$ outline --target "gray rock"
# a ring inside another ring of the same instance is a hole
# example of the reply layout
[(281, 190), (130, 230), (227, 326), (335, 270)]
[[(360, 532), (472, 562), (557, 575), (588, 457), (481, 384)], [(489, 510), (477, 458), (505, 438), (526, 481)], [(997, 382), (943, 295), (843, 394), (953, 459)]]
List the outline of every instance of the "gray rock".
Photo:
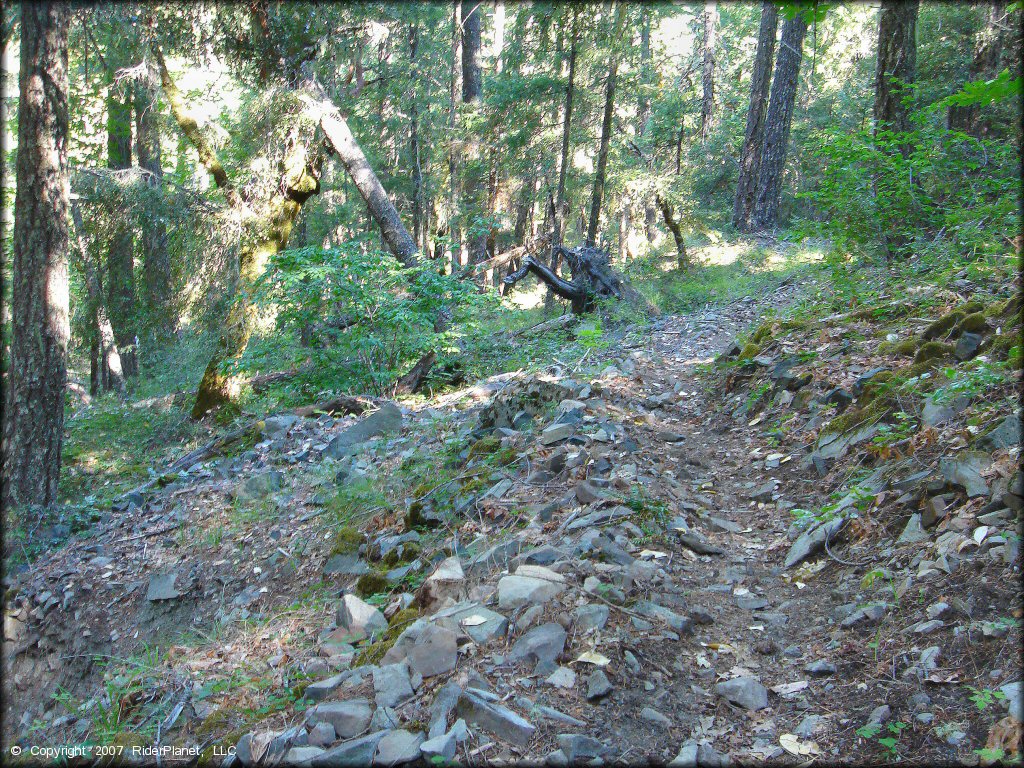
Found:
[(863, 390), (865, 385), (869, 382), (876, 376), (881, 373), (890, 371), (890, 369), (883, 367), (876, 367), (865, 372), (858, 377), (854, 383), (852, 389), (854, 395), (859, 396)]
[(827, 433), (820, 438), (816, 449), (813, 455), (825, 460), (840, 458), (852, 446), (870, 439), (878, 430), (879, 426), (873, 424), (845, 433)]
[(237, 485), (233, 492), (234, 498), (239, 501), (253, 501), (265, 498), (274, 491), (280, 490), (283, 486), (283, 476), (278, 470), (271, 470), (248, 478)]
[(969, 360), (976, 356), (983, 341), (983, 337), (979, 334), (969, 333), (963, 333), (956, 343), (954, 351), (954, 357), (961, 362)]
[(662, 713), (650, 707), (644, 707), (640, 713), (640, 717), (644, 720), (667, 729), (672, 727), (672, 721)]
[(373, 680), (375, 695), (378, 706), (393, 707), (412, 697), (414, 693), (410, 679), (409, 667), (404, 663), (382, 665), (374, 669)]
[(917, 634), (930, 634), (944, 627), (944, 621), (937, 619), (917, 623), (908, 629), (909, 632)]
[(731, 533), (741, 533), (743, 529), (740, 525), (727, 519), (711, 516), (707, 518), (710, 527), (715, 530)]
[(420, 748), (423, 742), (423, 734), (410, 732), (403, 729), (387, 732), (377, 744), (377, 752), (373, 760), (373, 765), (392, 766), (411, 762), (420, 758)]
[(353, 448), (375, 437), (389, 432), (393, 432), (401, 429), (403, 421), (401, 410), (395, 403), (388, 402), (381, 408), (350, 427), (332, 439), (323, 452), (325, 456), (336, 459), (342, 458)]
[(814, 676), (828, 676), (836, 673), (837, 668), (834, 663), (823, 660), (817, 660), (804, 666), (804, 671)]
[(557, 739), (558, 744), (570, 764), (599, 757), (606, 751), (601, 742), (589, 736), (581, 734), (558, 734)]
[(983, 496), (988, 495), (989, 491), (988, 485), (981, 476), (981, 472), (992, 462), (988, 455), (975, 452), (967, 452), (956, 458), (944, 458), (940, 460), (939, 471), (951, 484), (963, 487), (969, 497)]
[(770, 502), (777, 486), (777, 480), (771, 479), (755, 487), (747, 493), (747, 498), (757, 502)]
[(559, 560), (566, 558), (567, 554), (563, 550), (550, 545), (542, 545), (520, 555), (518, 559), (518, 564), (525, 564), (547, 566)]
[(335, 554), (329, 558), (324, 568), (325, 575), (334, 575), (334, 574), (359, 576), (369, 572), (369, 566), (356, 555), (352, 554)]
[(790, 568), (823, 550), (827, 539), (830, 547), (842, 531), (847, 521), (845, 517), (837, 517), (819, 525), (801, 534), (790, 548), (784, 562), (784, 568)]
[(668, 764), (668, 768), (698, 768), (698, 753), (699, 747), (697, 743), (691, 741), (682, 745), (679, 752), (675, 758)]
[(335, 730), (332, 724), (326, 721), (320, 721), (309, 732), (308, 741), (311, 746), (325, 747), (330, 745), (338, 739)]
[(596, 670), (587, 678), (587, 699), (593, 701), (601, 698), (609, 694), (614, 689), (603, 670)]
[(456, 735), (452, 732), (448, 732), (423, 742), (420, 746), (420, 751), (427, 761), (431, 762), (433, 758), (440, 757), (447, 761), (452, 761), (455, 756), (457, 748), (457, 742)]
[(316, 758), (324, 754), (325, 750), (316, 746), (295, 746), (288, 749), (281, 758), (277, 765), (284, 766), (288, 766), (292, 768), (308, 768), (312, 765), (312, 761)]
[(530, 630), (519, 639), (512, 648), (508, 656), (509, 661), (523, 661), (540, 665), (546, 663), (554, 662), (564, 649), (567, 636), (564, 628), (556, 623), (549, 623), (535, 627)]
[(978, 447), (988, 451), (994, 451), (1017, 446), (1022, 443), (1021, 424), (1020, 415), (1014, 414), (1005, 418), (1000, 424), (977, 440)]
[(940, 495), (929, 498), (924, 502), (920, 516), (920, 523), (923, 528), (930, 528), (945, 517), (948, 512), (951, 497)]
[(1021, 681), (1015, 681), (1000, 686), (999, 690), (1005, 695), (1004, 704), (1010, 714), (1019, 721), (1024, 721), (1024, 692)]
[(433, 738), (443, 734), (447, 728), (447, 717), (454, 709), (462, 692), (461, 686), (453, 682), (448, 682), (437, 693), (430, 707), (428, 737)]
[(576, 678), (576, 674), (572, 669), (565, 667), (558, 667), (552, 674), (545, 679), (546, 683), (555, 687), (566, 689), (570, 689), (575, 686)]
[(633, 608), (634, 612), (646, 618), (653, 618), (663, 621), (676, 632), (687, 633), (692, 632), (692, 623), (689, 618), (681, 616), (670, 609), (657, 603), (647, 600), (643, 600), (635, 604)]
[(154, 574), (150, 579), (146, 598), (150, 601), (158, 601), (177, 599), (181, 594), (175, 587), (175, 583), (177, 575), (174, 571), (171, 571)]
[(752, 677), (739, 677), (716, 684), (716, 692), (721, 696), (731, 702), (752, 711), (762, 709), (768, 706), (768, 697), (767, 690), (759, 681)]
[(340, 766), (366, 766), (370, 765), (378, 744), (385, 734), (384, 730), (341, 743), (312, 760), (312, 768), (336, 768)]
[(607, 605), (595, 604), (590, 604), (577, 607), (575, 613), (575, 626), (577, 630), (582, 633), (595, 629), (599, 630), (604, 628), (609, 617), (610, 609)]
[(293, 414), (281, 414), (267, 417), (264, 421), (263, 433), (268, 437), (274, 437), (285, 432), (298, 422), (298, 417)]
[(921, 513), (913, 513), (909, 519), (903, 531), (897, 541), (897, 544), (914, 544), (926, 541), (930, 538), (928, 533), (924, 529), (922, 525), (922, 517)]
[(313, 683), (307, 686), (304, 692), (304, 697), (312, 701), (322, 701), (327, 698), (343, 684), (348, 678), (347, 673), (341, 673)]
[(576, 497), (580, 504), (586, 506), (608, 498), (605, 492), (588, 481), (584, 480), (577, 484), (574, 490)]
[(729, 765), (729, 759), (706, 744), (698, 744), (692, 740), (682, 746), (677, 756), (668, 764), (669, 768), (719, 768), (724, 768)]
[(769, 606), (769, 601), (759, 596), (751, 594), (739, 595), (734, 596), (734, 600), (739, 608), (747, 610), (759, 610)]
[(388, 622), (379, 610), (352, 594), (345, 594), (337, 611), (337, 623), (339, 627), (350, 633), (355, 637), (373, 636), (383, 632), (388, 628)]
[(546, 719), (575, 727), (585, 727), (586, 723), (559, 711), (549, 706), (538, 704), (531, 711)]
[(804, 718), (793, 732), (797, 736), (803, 739), (809, 739), (813, 737), (819, 726), (823, 718), (818, 715), (809, 715)]
[(400, 720), (397, 711), (391, 707), (378, 706), (374, 711), (370, 721), (369, 728), (370, 732), (393, 730), (399, 726)]
[(473, 724), (501, 739), (521, 747), (528, 745), (535, 731), (535, 727), (518, 714), (499, 704), (487, 701), (476, 691), (466, 690), (460, 695), (456, 709), (457, 713), (469, 724)]
[(540, 432), (539, 441), (544, 446), (551, 445), (571, 437), (576, 432), (576, 425), (569, 423), (553, 423)]
[(566, 527), (567, 531), (582, 529), (594, 529), (632, 516), (636, 514), (632, 509), (622, 506), (616, 506), (606, 509), (597, 510), (575, 520)]
[(349, 739), (364, 731), (371, 720), (372, 712), (369, 701), (365, 699), (353, 699), (345, 701), (335, 701), (321, 703), (310, 709), (307, 714), (307, 723), (313, 727), (322, 722), (329, 723), (333, 728), (338, 738)]
[(509, 564), (521, 551), (522, 543), (519, 538), (512, 538), (505, 542), (493, 546), (468, 560), (465, 569), (468, 574), (480, 574), (489, 572), (496, 569), (506, 568)]
[(716, 555), (723, 554), (724, 550), (716, 545), (712, 544), (702, 537), (691, 531), (689, 532), (678, 532), (677, 535), (679, 541), (685, 546), (698, 554), (707, 555)]
[(870, 726), (875, 725), (882, 725), (890, 719), (891, 715), (891, 708), (887, 705), (881, 705), (875, 708), (870, 714), (866, 725)]
[(514, 574), (503, 577), (498, 583), (499, 607), (503, 609), (514, 609), (528, 604), (541, 605), (546, 603), (566, 589), (565, 579), (562, 575), (541, 566), (521, 565)]
[(424, 628), (409, 650), (407, 655), (409, 666), (425, 678), (435, 676), (455, 669), (458, 657), (457, 639), (455, 632), (445, 627), (431, 624)]
[(440, 611), (434, 615), (433, 619), (438, 625), (445, 626), (457, 632), (463, 632), (478, 644), (485, 644), (496, 638), (503, 637), (507, 633), (508, 625), (508, 618), (475, 602), (462, 602)]

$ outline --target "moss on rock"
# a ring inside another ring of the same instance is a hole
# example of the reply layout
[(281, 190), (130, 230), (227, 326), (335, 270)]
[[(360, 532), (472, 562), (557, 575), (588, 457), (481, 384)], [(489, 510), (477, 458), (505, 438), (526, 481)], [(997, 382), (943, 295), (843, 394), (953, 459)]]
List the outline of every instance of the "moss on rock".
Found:
[(415, 607), (410, 607), (397, 612), (392, 616), (387, 629), (377, 640), (360, 651), (353, 661), (352, 666), (356, 667), (369, 664), (378, 664), (394, 644), (405, 629), (420, 617), (420, 610)]
[(389, 567), (396, 567), (404, 563), (410, 562), (420, 556), (422, 550), (419, 544), (412, 542), (405, 542), (392, 549), (382, 558), (382, 562)]
[(752, 342), (748, 342), (739, 353), (738, 358), (740, 360), (749, 360), (759, 355), (761, 351), (761, 347), (759, 344)]
[(983, 333), (989, 329), (985, 316), (980, 312), (976, 312), (971, 314), (966, 315), (963, 320), (958, 324), (958, 333)]
[(913, 357), (917, 351), (918, 345), (918, 339), (911, 338), (898, 343), (894, 347), (894, 351), (897, 355), (907, 357)]
[(388, 582), (385, 575), (375, 571), (371, 571), (360, 576), (356, 582), (355, 587), (355, 592), (359, 597), (364, 598), (387, 591), (388, 586)]
[(500, 439), (493, 435), (488, 435), (478, 440), (470, 446), (468, 453), (468, 459), (472, 459), (480, 456), (485, 456), (497, 452), (500, 448)]
[(958, 310), (949, 313), (943, 316), (929, 325), (922, 334), (922, 338), (927, 341), (947, 336), (964, 319), (965, 314)]
[(914, 357), (914, 363), (921, 363), (932, 360), (939, 360), (949, 357), (953, 351), (952, 345), (941, 343), (943, 342), (931, 341), (921, 345)]
[(350, 526), (343, 526), (337, 532), (332, 540), (331, 554), (353, 554), (358, 553), (360, 545), (363, 543), (363, 535), (357, 530)]

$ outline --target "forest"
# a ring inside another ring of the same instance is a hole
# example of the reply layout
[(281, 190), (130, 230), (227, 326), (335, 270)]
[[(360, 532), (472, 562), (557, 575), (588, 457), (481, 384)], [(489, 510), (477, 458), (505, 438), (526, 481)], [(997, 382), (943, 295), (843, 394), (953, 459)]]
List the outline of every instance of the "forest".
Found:
[(770, 763), (1020, 764), (1024, 723), (1021, 655), (1022, 421), (1022, 3), (559, 0), (72, 2), (7, 2), (2, 9), (2, 312), (0, 316), (4, 621), (2, 750), (6, 764), (273, 766), (509, 764), (717, 766)]

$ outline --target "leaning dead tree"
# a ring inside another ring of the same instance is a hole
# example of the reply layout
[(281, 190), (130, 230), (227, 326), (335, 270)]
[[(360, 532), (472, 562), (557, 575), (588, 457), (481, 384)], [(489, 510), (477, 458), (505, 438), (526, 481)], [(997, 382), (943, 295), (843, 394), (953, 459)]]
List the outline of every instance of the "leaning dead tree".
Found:
[(604, 298), (626, 301), (639, 305), (649, 313), (656, 313), (655, 309), (610, 266), (610, 251), (584, 245), (574, 249), (558, 245), (553, 250), (553, 256), (559, 256), (569, 268), (572, 278), (568, 280), (559, 276), (544, 263), (532, 255), (524, 256), (520, 268), (505, 278), (503, 284), (512, 287), (530, 273), (537, 276), (548, 288), (551, 293), (570, 302), (573, 314), (580, 314), (594, 310), (599, 299)]

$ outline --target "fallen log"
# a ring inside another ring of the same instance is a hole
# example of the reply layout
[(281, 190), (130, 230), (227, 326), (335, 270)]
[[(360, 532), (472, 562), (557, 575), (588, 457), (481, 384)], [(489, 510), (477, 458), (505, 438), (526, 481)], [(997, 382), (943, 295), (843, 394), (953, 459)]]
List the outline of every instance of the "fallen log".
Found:
[(436, 352), (430, 351), (422, 356), (409, 372), (400, 377), (396, 384), (395, 394), (410, 394), (419, 391), (436, 360)]
[(550, 243), (550, 234), (540, 235), (521, 245), (494, 256), (487, 260), (472, 266), (465, 274), (467, 278), (477, 276), (489, 270), (503, 267), (529, 254), (531, 255), (544, 248)]
[(571, 280), (560, 277), (544, 263), (531, 255), (525, 256), (521, 267), (504, 279), (503, 284), (512, 287), (530, 273), (536, 275), (547, 287), (551, 293), (570, 302), (573, 314), (580, 314), (594, 310), (599, 298), (607, 298), (626, 301), (636, 304), (648, 314), (657, 314), (657, 310), (622, 278), (610, 265), (609, 251), (586, 245), (573, 249), (558, 245), (553, 250), (554, 255), (561, 256), (573, 276)]

